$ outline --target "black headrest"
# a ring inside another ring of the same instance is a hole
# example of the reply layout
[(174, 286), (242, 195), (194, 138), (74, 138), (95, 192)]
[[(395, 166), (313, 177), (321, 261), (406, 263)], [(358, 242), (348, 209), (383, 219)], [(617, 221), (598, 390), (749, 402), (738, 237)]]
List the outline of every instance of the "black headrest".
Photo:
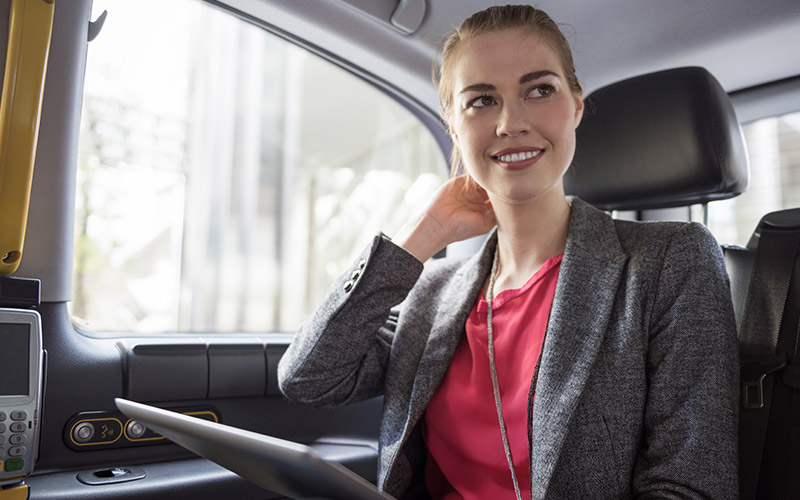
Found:
[(683, 206), (734, 197), (744, 191), (748, 181), (748, 161), (741, 129), (728, 96), (715, 78), (702, 67), (685, 67), (640, 76), (609, 85), (595, 91), (585, 99), (586, 105), (583, 119), (577, 131), (576, 153), (571, 167), (564, 178), (566, 192), (577, 196), (604, 210), (634, 210)]

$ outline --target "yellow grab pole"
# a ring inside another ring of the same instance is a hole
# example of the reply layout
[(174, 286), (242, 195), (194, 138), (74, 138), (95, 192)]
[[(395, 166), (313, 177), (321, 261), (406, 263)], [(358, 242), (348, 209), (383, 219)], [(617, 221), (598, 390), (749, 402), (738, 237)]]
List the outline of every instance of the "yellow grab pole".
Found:
[(0, 107), (0, 275), (10, 275), (17, 270), (22, 256), (40, 119), (41, 108), (54, 14), (54, 0), (13, 0), (10, 8), (8, 46)]
[(0, 500), (28, 500), (29, 496), (29, 487), (26, 483), (22, 485), (16, 485), (5, 488), (0, 488)]
[(4, 488), (0, 489), (0, 500), (27, 500), (30, 495), (30, 487), (26, 484), (20, 484), (22, 485), (9, 486), (8, 488)]

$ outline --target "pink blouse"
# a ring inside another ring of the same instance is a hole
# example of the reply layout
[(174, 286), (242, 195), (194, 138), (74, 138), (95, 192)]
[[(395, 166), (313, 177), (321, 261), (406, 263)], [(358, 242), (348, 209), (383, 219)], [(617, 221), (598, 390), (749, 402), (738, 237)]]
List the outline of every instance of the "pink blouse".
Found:
[[(482, 296), (471, 312), (466, 324), (466, 336), (460, 343), (444, 378), (428, 405), (422, 429), (429, 455), (426, 471), (426, 484), (433, 499), (457, 500), (514, 498), (513, 485), (505, 454), (494, 401), (488, 357), (487, 303)], [(527, 411), (529, 390), (542, 345), (556, 286), (562, 255), (557, 255), (549, 260), (522, 288), (502, 291), (493, 301), (493, 330), (496, 365), (505, 422), (516, 473), (523, 498), (530, 498), (529, 449), (527, 430)]]

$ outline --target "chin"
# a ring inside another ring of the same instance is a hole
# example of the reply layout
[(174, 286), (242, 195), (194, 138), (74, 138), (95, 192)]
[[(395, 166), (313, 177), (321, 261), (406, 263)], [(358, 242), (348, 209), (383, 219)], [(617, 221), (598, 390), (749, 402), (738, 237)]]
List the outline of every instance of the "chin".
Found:
[(513, 205), (522, 205), (538, 201), (543, 197), (546, 192), (519, 192), (511, 190), (513, 191), (501, 192), (500, 193), (494, 192), (492, 193), (493, 197), (505, 203)]
[[(487, 190), (497, 199), (503, 202), (514, 205), (522, 205), (539, 201), (549, 195), (555, 194), (562, 185), (559, 181), (543, 187), (536, 188), (524, 183), (518, 183), (517, 185), (508, 187), (507, 189)], [(563, 198), (563, 187), (561, 191)]]

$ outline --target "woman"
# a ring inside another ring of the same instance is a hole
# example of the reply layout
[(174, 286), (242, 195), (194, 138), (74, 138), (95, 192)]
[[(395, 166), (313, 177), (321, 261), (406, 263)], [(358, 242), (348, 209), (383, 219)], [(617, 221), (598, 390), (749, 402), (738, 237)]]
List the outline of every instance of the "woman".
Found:
[[(439, 97), (454, 145), (453, 167), (466, 171), (443, 186), (420, 217), (408, 223), (393, 240), (379, 235), (331, 289), (317, 311), (301, 328), (278, 368), (281, 390), (291, 399), (321, 405), (339, 405), (383, 394), (384, 410), (380, 434), (379, 487), (395, 496), (457, 499), (532, 498), (736, 498), (737, 347), (727, 279), (718, 244), (700, 224), (642, 223), (616, 221), (578, 199), (565, 197), (562, 180), (575, 152), (575, 133), (584, 109), (568, 43), (548, 15), (529, 6), (490, 7), (471, 17), (443, 43)], [(495, 228), (479, 253), (467, 261), (444, 259), (422, 264), (447, 244), (490, 231)]]

